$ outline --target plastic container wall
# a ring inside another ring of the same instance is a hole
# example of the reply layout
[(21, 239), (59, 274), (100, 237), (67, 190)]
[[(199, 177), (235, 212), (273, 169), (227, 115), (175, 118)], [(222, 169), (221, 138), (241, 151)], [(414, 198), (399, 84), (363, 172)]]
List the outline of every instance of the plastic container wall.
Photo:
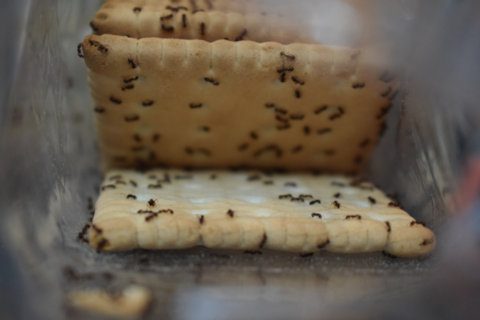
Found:
[[(76, 45), (89, 31), (88, 22), (100, 1), (43, 0), (19, 2), (27, 17), (18, 37), (20, 52), (7, 102), (0, 110), (0, 181), (4, 184), (0, 191), (2, 277), (8, 278), (0, 292), (7, 302), (0, 306), (1, 318), (55, 319), (83, 317), (65, 306), (65, 294), (73, 289), (100, 285), (112, 289), (134, 282), (151, 288), (156, 298), (148, 318), (201, 319), (221, 318), (238, 319), (250, 318), (368, 318), (381, 315), (402, 315), (403, 310), (408, 310), (408, 316), (431, 316), (448, 296), (434, 293), (448, 292), (460, 273), (472, 280), (479, 262), (469, 248), (458, 258), (468, 261), (464, 270), (453, 269), (451, 279), (440, 285), (433, 285), (453, 268), (446, 262), (453, 255), (444, 244), (458, 234), (452, 226), (469, 224), (468, 218), (444, 226), (449, 198), (469, 149), (462, 146), (475, 145), (470, 139), (479, 126), (478, 91), (480, 72), (476, 57), (480, 56), (478, 4), (474, 1), (332, 1), (322, 0), (286, 1), (258, 1), (297, 21), (321, 42), (348, 45), (380, 46), (390, 51), (392, 64), (404, 86), (389, 117), (388, 130), (376, 152), (369, 173), (371, 178), (390, 193), (395, 193), (404, 206), (417, 217), (435, 228), (440, 237), (438, 254), (427, 260), (390, 260), (379, 255), (353, 256), (317, 255), (309, 259), (274, 253), (257, 257), (197, 250), (182, 252), (97, 254), (76, 240), (76, 236), (88, 218), (87, 199), (96, 197), (100, 178), (91, 105), (83, 61), (76, 56)], [(90, 280), (75, 282), (65, 276), (63, 270), (67, 266), (95, 274)], [(470, 292), (468, 286), (460, 285), (459, 292)], [(425, 296), (434, 300), (425, 304)], [(476, 231), (470, 230), (471, 239)]]

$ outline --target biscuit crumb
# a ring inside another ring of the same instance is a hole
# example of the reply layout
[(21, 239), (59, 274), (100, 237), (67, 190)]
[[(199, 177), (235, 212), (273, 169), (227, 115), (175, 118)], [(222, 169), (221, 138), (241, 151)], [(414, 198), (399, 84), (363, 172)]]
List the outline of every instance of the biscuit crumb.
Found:
[(71, 306), (89, 312), (111, 317), (126, 318), (139, 317), (143, 315), (147, 310), (152, 301), (152, 294), (147, 288), (139, 286), (132, 285), (115, 294), (106, 291), (102, 289), (89, 289), (72, 291), (68, 295), (68, 301)]

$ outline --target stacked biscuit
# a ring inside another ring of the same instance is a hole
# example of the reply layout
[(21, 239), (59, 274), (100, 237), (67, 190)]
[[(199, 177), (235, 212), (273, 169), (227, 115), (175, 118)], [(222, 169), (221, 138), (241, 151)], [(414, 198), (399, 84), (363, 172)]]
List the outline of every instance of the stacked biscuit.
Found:
[[(362, 169), (385, 127), (384, 120), (396, 91), (391, 76), (385, 71), (369, 65), (362, 50), (303, 43), (309, 41), (307, 36), (280, 18), (255, 9), (254, 2), (218, 0), (108, 0), (100, 9), (91, 24), (96, 34), (86, 38), (79, 48), (87, 64), (97, 120), (104, 167), (111, 171), (107, 176), (92, 225), (84, 236), (97, 249), (110, 251), (140, 248), (153, 249), (178, 249), (201, 245), (211, 248), (253, 250), (268, 249), (310, 253), (323, 249), (335, 252), (361, 252), (384, 251), (395, 256), (416, 256), (428, 253), (434, 247), (434, 237), (430, 230), (418, 223), (373, 186), (363, 189), (343, 176), (324, 176), (278, 173), (287, 170), (356, 174)], [(190, 171), (159, 170), (143, 173), (117, 169), (154, 168), (185, 167)], [(233, 168), (245, 168), (239, 172), (226, 171)], [(275, 173), (251, 171), (260, 169)], [(250, 180), (255, 174), (262, 178)]]

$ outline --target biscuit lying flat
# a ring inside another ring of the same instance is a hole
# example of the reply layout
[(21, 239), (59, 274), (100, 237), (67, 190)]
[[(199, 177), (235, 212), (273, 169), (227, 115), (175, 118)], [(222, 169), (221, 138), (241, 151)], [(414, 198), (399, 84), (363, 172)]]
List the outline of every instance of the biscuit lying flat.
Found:
[(382, 251), (395, 256), (410, 257), (425, 255), (433, 249), (435, 241), (434, 234), (421, 223), (417, 222), (388, 197), (368, 183), (358, 183), (342, 176), (318, 176), (311, 174), (268, 174), (256, 172), (232, 172), (228, 171), (196, 172), (173, 170), (157, 170), (144, 173), (122, 170), (109, 172), (102, 186), (102, 192), (96, 204), (96, 212), (91, 226), (87, 232), (89, 243), (98, 250), (117, 251), (136, 249), (180, 249), (202, 246), (217, 249), (234, 249), (254, 252), (265, 249), (304, 253), (312, 253), (323, 249), (331, 252), (344, 253), (358, 253)]
[(105, 3), (96, 14), (91, 23), (92, 28), (96, 34), (110, 34), (127, 36), (136, 38), (157, 37), (166, 38), (199, 39), (210, 41), (225, 39), (236, 41), (243, 40), (250, 40), (262, 42), (269, 41), (274, 41), (282, 43), (290, 43), (296, 41), (306, 41), (310, 40), (306, 35), (304, 30), (300, 30), (296, 27), (288, 24), (286, 19), (257, 12), (249, 2), (234, 0), (198, 1), (182, 0), (178, 1), (164, 0), (127, 0), (123, 1), (111, 0)]
[(89, 79), (96, 107), (99, 138), (106, 167), (156, 166), (162, 164), (181, 166), (216, 168), (240, 166), (259, 168), (315, 169), (354, 173), (362, 168), (384, 128), (384, 118), (391, 104), (390, 98), (395, 95), (388, 77), (381, 72), (367, 66), (360, 51), (343, 48), (315, 45), (266, 43), (260, 44), (248, 41), (234, 42), (221, 40), (211, 43), (198, 40), (182, 40), (151, 38), (139, 40), (109, 35), (86, 37), (82, 45), (86, 62), (89, 68)]

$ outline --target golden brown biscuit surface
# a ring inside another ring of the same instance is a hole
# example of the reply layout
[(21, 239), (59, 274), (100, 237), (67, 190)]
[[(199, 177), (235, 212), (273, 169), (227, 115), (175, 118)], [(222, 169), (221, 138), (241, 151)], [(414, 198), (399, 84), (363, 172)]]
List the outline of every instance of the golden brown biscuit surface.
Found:
[(165, 0), (131, 0), (119, 1), (111, 0), (105, 2), (96, 14), (91, 23), (91, 27), (96, 34), (110, 34), (126, 36), (137, 38), (156, 37), (167, 38), (200, 39), (211, 41), (222, 39), (228, 39), (233, 41), (248, 40), (261, 42), (274, 41), (285, 43), (290, 43), (296, 41), (312, 41), (304, 29), (294, 25), (287, 19), (261, 12), (249, 1), (224, 0), (210, 1), (199, 1), (181, 0), (177, 1)]
[(219, 168), (241, 166), (261, 168), (314, 169), (351, 173), (359, 171), (367, 160), (384, 127), (384, 117), (391, 104), (390, 98), (396, 93), (381, 71), (370, 67), (363, 62), (361, 52), (357, 50), (316, 45), (266, 43), (218, 41), (211, 43), (199, 40), (182, 40), (151, 38), (137, 40), (121, 36), (104, 35), (87, 37), (82, 43), (97, 114), (100, 143), (106, 167), (156, 166), (162, 164), (181, 166)]

